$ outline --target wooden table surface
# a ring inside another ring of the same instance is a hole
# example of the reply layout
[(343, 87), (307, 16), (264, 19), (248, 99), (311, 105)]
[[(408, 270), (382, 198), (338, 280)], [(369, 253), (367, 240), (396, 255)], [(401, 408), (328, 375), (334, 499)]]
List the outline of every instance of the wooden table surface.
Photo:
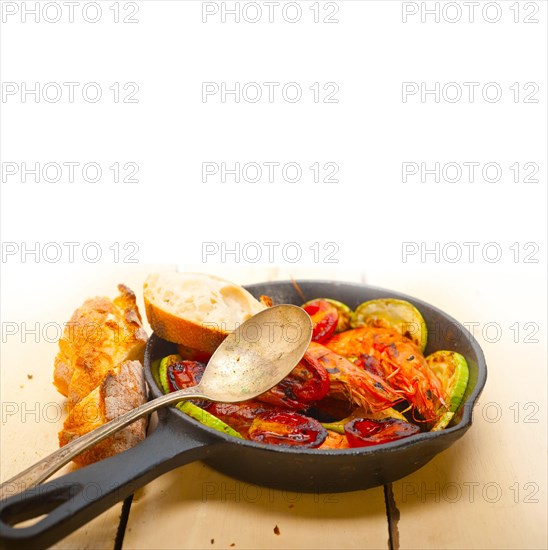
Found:
[[(307, 495), (260, 488), (226, 477), (197, 462), (165, 474), (134, 494), (124, 530), (119, 530), (122, 508), (120, 503), (58, 543), (54, 548), (121, 548), (128, 549), (189, 548), (302, 548), (547, 548), (546, 399), (546, 292), (543, 280), (531, 278), (516, 291), (515, 273), (477, 273), (428, 278), (422, 273), (387, 273), (346, 269), (321, 270), (209, 267), (209, 271), (242, 283), (298, 277), (361, 281), (408, 293), (436, 305), (470, 327), (485, 352), (489, 371), (487, 384), (475, 410), (473, 426), (464, 437), (417, 472), (387, 487), (342, 494)], [(32, 278), (36, 266), (23, 265), (3, 269), (1, 380), (2, 423), (1, 440), (1, 480), (5, 480), (57, 448), (57, 434), (64, 416), (64, 400), (52, 385), (53, 360), (57, 350), (56, 331), (88, 296), (114, 295), (117, 282), (124, 282), (139, 293), (148, 271), (175, 268), (168, 266), (119, 266), (115, 268), (46, 266), (40, 276)], [(186, 269), (204, 270), (204, 266), (182, 266)], [(387, 498), (391, 505), (387, 517)]]

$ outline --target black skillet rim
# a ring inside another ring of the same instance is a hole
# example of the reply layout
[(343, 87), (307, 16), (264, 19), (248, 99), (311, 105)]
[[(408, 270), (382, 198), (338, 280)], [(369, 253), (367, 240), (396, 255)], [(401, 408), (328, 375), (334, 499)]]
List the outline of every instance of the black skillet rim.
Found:
[[(369, 290), (382, 293), (386, 293), (386, 297), (407, 300), (417, 306), (420, 312), (420, 305), (425, 306), (444, 318), (455, 326), (469, 338), (470, 344), (478, 358), (478, 374), (476, 384), (467, 399), (460, 407), (464, 409), (462, 419), (454, 426), (435, 432), (423, 432), (398, 441), (367, 447), (344, 449), (315, 449), (286, 447), (270, 445), (233, 437), (208, 427), (202, 424), (174, 407), (169, 407), (169, 412), (175, 414), (182, 420), (200, 431), (208, 433), (217, 440), (222, 440), (229, 444), (236, 444), (276, 453), (305, 455), (312, 456), (363, 456), (411, 448), (426, 441), (443, 438), (460, 431), (464, 432), (472, 425), (474, 405), (485, 385), (487, 376), (487, 367), (482, 349), (473, 335), (467, 332), (464, 326), (442, 310), (424, 301), (403, 293), (380, 287), (360, 283), (311, 279), (294, 281), (298, 284), (315, 284), (350, 287), (360, 290)], [(147, 343), (145, 355), (145, 375), (153, 397), (157, 397), (164, 394), (156, 383), (151, 371), (148, 358), (153, 337)], [(254, 288), (267, 284), (275, 286), (294, 285), (292, 280), (281, 280), (243, 285), (248, 291), (252, 292)], [(152, 335), (161, 340), (156, 334)]]

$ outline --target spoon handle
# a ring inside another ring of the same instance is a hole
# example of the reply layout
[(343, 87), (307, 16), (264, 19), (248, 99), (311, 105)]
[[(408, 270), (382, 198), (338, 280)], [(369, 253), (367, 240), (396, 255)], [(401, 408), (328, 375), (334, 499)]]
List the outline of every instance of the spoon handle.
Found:
[(170, 393), (143, 404), (132, 410), (77, 438), (10, 479), (0, 485), (0, 500), (38, 485), (71, 460), (94, 445), (139, 419), (162, 407), (175, 404), (181, 400), (205, 397), (198, 386), (188, 388)]

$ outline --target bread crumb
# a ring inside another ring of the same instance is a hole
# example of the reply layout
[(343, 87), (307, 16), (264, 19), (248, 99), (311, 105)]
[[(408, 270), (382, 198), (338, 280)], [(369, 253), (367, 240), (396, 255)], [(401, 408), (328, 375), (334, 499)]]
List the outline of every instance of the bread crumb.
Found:
[(230, 546), (230, 547), (234, 547), (235, 545), (235, 543), (231, 543)]
[(280, 530), (278, 526), (279, 525), (275, 525), (273, 531), (275, 535), (280, 535)]
[(31, 380), (32, 378), (33, 380), (33, 375), (31, 374), (27, 374), (27, 379)]
[(213, 538), (211, 539), (210, 540), (210, 544), (212, 544), (213, 545), (215, 541)]

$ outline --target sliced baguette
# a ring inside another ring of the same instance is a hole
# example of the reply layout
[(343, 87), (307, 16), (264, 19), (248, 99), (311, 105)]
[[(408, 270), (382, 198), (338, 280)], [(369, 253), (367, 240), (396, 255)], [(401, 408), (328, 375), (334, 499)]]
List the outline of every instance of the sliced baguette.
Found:
[(142, 359), (147, 339), (147, 335), (143, 328), (134, 293), (121, 283), (118, 287), (119, 295), (112, 301), (105, 297), (97, 297), (86, 300), (82, 306), (75, 311), (65, 329), (63, 337), (59, 342), (59, 351), (55, 359), (54, 382), (59, 392), (68, 397), (70, 405), (75, 404), (86, 396), (99, 385), (110, 370), (124, 360)]
[(264, 304), (255, 299), (248, 291), (235, 284), (215, 276), (195, 273), (171, 273), (167, 274), (151, 274), (144, 283), (144, 299), (147, 318), (151, 327), (157, 335), (166, 340), (205, 352), (212, 353), (229, 333), (250, 317), (266, 308)]
[[(142, 365), (138, 360), (123, 362), (109, 370), (99, 386), (75, 404), (69, 407), (69, 414), (64, 423), (63, 429), (59, 433), (59, 440), (60, 446), (64, 446), (72, 440), (139, 406), (147, 401), (146, 387)], [(84, 466), (126, 450), (143, 440), (145, 436), (146, 419), (139, 419), (122, 430), (116, 433), (75, 458), (74, 462), (80, 466)]]

